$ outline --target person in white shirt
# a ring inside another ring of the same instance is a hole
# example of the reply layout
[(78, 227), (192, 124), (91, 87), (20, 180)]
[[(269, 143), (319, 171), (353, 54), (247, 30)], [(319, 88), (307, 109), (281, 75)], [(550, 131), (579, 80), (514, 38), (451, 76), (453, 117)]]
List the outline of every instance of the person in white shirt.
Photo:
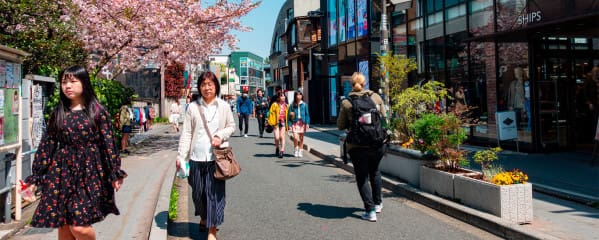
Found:
[(172, 124), (173, 128), (176, 132), (179, 132), (179, 120), (181, 108), (178, 100), (171, 104), (169, 119), (169, 122)]
[[(182, 161), (189, 161), (189, 175), (188, 182), (192, 189), (192, 196), (195, 209), (195, 216), (201, 216), (200, 231), (208, 231), (208, 240), (216, 239), (217, 226), (221, 225), (224, 221), (225, 195), (225, 181), (214, 178), (215, 165), (212, 147), (225, 147), (229, 145), (228, 140), (235, 130), (235, 120), (229, 104), (217, 97), (220, 92), (220, 84), (214, 73), (208, 71), (199, 75), (198, 86), (200, 90), (200, 96), (197, 101), (191, 102), (186, 111), (178, 147), (178, 158), (175, 166), (180, 170)], [(212, 141), (204, 128), (202, 116), (205, 120), (212, 135)], [(201, 116), (200, 109), (205, 113)]]

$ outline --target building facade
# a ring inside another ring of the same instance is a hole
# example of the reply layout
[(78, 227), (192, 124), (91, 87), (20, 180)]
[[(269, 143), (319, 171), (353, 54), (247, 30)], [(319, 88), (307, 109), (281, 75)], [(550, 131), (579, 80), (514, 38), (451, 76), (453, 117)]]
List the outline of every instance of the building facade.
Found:
[[(503, 147), (533, 152), (560, 150), (591, 151), (597, 136), (599, 77), (599, 2), (591, 0), (572, 1), (568, 0), (398, 0), (386, 2), (391, 53), (405, 55), (415, 59), (419, 69), (409, 76), (408, 84), (413, 85), (432, 80), (444, 82), (454, 96), (441, 102), (446, 111), (455, 111), (460, 108), (468, 109), (469, 143), (486, 146), (499, 144)], [(320, 26), (323, 34), (317, 46), (309, 51), (307, 87), (320, 91), (310, 96), (310, 100), (322, 103), (311, 109), (316, 122), (332, 123), (336, 120), (339, 98), (350, 92), (349, 77), (355, 70), (364, 73), (368, 80), (367, 88), (378, 92), (382, 86), (376, 57), (380, 50), (382, 1), (356, 0), (321, 0)], [(506, 138), (501, 130), (507, 125), (516, 130), (516, 137)], [(287, 55), (293, 54), (293, 36), (286, 35)], [(513, 113), (507, 121), (497, 121), (496, 116), (503, 116), (507, 113)]]
[[(393, 12), (391, 20), (392, 44), (394, 53), (417, 58), (419, 77), (411, 79), (412, 85), (421, 80), (443, 81), (454, 93), (463, 92), (464, 97), (454, 95), (452, 100), (445, 101), (447, 111), (453, 111), (461, 107), (468, 107), (470, 123), (469, 132), (471, 142), (486, 146), (500, 144), (509, 148), (538, 152), (561, 150), (592, 151), (597, 129), (597, 100), (599, 69), (599, 2), (590, 0), (486, 0), (413, 0), (410, 10)], [(517, 132), (515, 138), (504, 139), (502, 129), (508, 125), (514, 125)], [(513, 113), (513, 119), (496, 118), (506, 113)]]
[(230, 68), (234, 69), (234, 75), (239, 78), (239, 83), (236, 90), (242, 93), (255, 93), (257, 89), (265, 89), (264, 70), (264, 59), (257, 55), (250, 52), (232, 52), (229, 56), (229, 62), (228, 64)]

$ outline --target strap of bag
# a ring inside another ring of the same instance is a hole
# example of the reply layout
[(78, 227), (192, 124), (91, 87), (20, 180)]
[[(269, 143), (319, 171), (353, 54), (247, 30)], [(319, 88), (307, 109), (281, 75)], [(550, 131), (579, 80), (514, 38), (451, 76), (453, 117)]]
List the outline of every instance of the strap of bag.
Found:
[(212, 135), (209, 129), (206, 121), (204, 116), (204, 112), (200, 105), (199, 100), (196, 104), (198, 109), (199, 109), (200, 115), (200, 117), (203, 123), (203, 125), (210, 139), (211, 144), (213, 140), (213, 139)]

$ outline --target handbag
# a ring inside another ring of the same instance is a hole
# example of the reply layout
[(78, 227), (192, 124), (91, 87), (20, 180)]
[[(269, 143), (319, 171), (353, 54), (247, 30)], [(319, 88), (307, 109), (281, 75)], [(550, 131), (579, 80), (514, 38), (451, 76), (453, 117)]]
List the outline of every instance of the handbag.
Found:
[[(213, 147), (212, 153), (215, 157), (215, 161), (216, 167), (214, 173), (214, 178), (221, 180), (227, 180), (236, 176), (240, 173), (241, 169), (240, 166), (236, 160), (231, 147), (219, 148), (221, 147)], [(209, 137), (211, 142), (213, 141), (212, 135), (208, 127), (207, 123), (205, 119), (204, 112), (200, 105), (197, 104), (204, 127)]]

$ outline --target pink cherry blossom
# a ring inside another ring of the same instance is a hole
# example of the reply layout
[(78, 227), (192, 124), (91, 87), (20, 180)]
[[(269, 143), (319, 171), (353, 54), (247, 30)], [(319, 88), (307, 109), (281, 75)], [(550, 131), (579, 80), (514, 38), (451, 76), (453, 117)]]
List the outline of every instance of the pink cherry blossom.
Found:
[(237, 3), (225, 0), (216, 1), (215, 5), (203, 6), (202, 1), (182, 0), (70, 0), (74, 6), (71, 11), (65, 13), (65, 18), (73, 18), (77, 24), (79, 35), (83, 42), (86, 49), (90, 52), (89, 67), (96, 70), (107, 66), (115, 72), (119, 72), (126, 69), (136, 69), (151, 63), (159, 65), (175, 62), (191, 63), (191, 64), (204, 62), (209, 55), (219, 53), (225, 44), (233, 48), (237, 41), (231, 30), (247, 31), (251, 29), (240, 25), (239, 18), (247, 14), (259, 4), (248, 0), (241, 0)]

